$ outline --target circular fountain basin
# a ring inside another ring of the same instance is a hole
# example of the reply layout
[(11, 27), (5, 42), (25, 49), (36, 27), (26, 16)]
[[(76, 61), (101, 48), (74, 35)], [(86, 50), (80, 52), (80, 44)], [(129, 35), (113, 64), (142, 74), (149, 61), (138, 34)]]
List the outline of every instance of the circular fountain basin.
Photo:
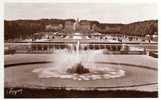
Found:
[[(135, 87), (148, 85), (157, 84), (157, 70), (155, 69), (144, 66), (141, 66), (126, 64), (108, 63), (106, 62), (99, 62), (96, 64), (98, 68), (97, 72), (100, 69), (114, 68), (116, 72), (112, 73), (111, 69), (110, 70), (110, 75), (114, 74), (113, 75), (113, 78), (109, 76), (108, 70), (103, 73), (104, 74), (99, 73), (98, 76), (93, 76), (96, 74), (92, 73), (85, 74), (79, 75), (74, 80), (73, 76), (74, 77), (78, 75), (71, 74), (68, 73), (67, 76), (63, 73), (60, 74), (62, 75), (57, 77), (53, 74), (55, 70), (46, 70), (43, 72), (44, 69), (49, 68), (54, 64), (50, 63), (45, 63), (25, 64), (14, 65), (10, 67), (5, 68), (5, 87), (17, 87), (36, 88), (47, 88), (64, 87), (74, 89), (78, 89), (101, 88), (105, 89), (118, 88), (122, 88)], [(88, 77), (83, 77), (87, 75), (91, 77), (87, 79), (86, 78)], [(99, 79), (93, 79), (97, 77)], [(121, 70), (125, 72), (123, 72), (119, 71)], [(57, 75), (61, 73), (57, 73), (56, 73)], [(117, 76), (117, 75), (121, 75), (122, 76)], [(51, 74), (48, 73), (52, 72), (51, 73)], [(106, 77), (107, 79), (104, 78)]]

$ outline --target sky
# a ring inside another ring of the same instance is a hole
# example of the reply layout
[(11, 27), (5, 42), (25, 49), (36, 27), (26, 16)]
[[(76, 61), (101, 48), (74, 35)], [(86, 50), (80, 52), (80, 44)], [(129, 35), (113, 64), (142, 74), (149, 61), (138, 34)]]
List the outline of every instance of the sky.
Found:
[(82, 20), (96, 20), (103, 23), (128, 23), (133, 22), (146, 20), (157, 19), (157, 4), (153, 3), (107, 3), (7, 3), (6, 2), (4, 12), (6, 21), (7, 20), (27, 19), (37, 19), (50, 18), (48, 19), (54, 18), (61, 19), (76, 18), (74, 19), (78, 18)]

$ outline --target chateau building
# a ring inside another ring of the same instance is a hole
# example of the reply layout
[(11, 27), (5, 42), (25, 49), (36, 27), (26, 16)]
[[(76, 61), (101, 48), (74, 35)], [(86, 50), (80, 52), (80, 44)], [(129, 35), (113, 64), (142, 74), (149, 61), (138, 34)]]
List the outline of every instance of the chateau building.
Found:
[(74, 27), (75, 20), (73, 19), (67, 19), (66, 21), (65, 19), (64, 27), (63, 31), (66, 33), (72, 33), (74, 30), (73, 26)]
[(81, 20), (79, 23), (79, 31), (82, 32), (87, 32), (87, 33), (91, 31), (91, 26), (89, 21), (85, 20)]
[(67, 19), (63, 21), (65, 22), (61, 23), (55, 23), (47, 25), (46, 25), (45, 29), (48, 31), (61, 31), (65, 33), (69, 33), (69, 34), (74, 32), (89, 33), (93, 32), (108, 33), (119, 33), (121, 29), (121, 27), (124, 25), (120, 24), (112, 24), (100, 23), (96, 21), (84, 20), (79, 20), (78, 17), (75, 21), (75, 19)]

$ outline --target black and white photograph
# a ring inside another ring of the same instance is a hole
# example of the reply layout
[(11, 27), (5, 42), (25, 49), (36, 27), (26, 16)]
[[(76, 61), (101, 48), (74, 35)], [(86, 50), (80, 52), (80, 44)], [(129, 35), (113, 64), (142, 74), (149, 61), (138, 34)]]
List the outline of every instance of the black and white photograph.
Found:
[(4, 98), (158, 98), (158, 18), (157, 14), (158, 3), (89, 3), (69, 2), (49, 3), (15, 2), (13, 3), (9, 2), (4, 4), (4, 81)]

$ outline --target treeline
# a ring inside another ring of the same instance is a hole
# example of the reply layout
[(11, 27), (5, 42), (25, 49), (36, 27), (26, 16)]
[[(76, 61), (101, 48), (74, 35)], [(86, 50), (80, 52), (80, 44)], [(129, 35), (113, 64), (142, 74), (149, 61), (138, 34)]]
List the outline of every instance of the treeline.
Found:
[(4, 23), (4, 27), (5, 39), (21, 38), (25, 38), (30, 37), (34, 34), (33, 33), (39, 32), (43, 32), (46, 31), (45, 28), (45, 26), (53, 23), (62, 23), (63, 21), (64, 20), (49, 19), (51, 20), (47, 19), (43, 19), (39, 20), (19, 20), (9, 21), (5, 20)]
[(135, 35), (144, 36), (148, 34), (150, 35), (154, 34), (158, 34), (158, 21), (156, 20), (148, 20), (150, 21), (145, 21), (132, 23), (124, 25), (121, 30), (121, 33), (129, 35)]
[[(24, 38), (31, 37), (33, 33), (40, 32), (48, 31), (52, 31), (54, 32), (57, 30), (46, 30), (46, 25), (55, 24), (57, 25), (62, 24), (64, 29), (64, 26), (65, 20), (57, 19), (43, 19), (39, 20), (17, 20), (9, 21), (5, 20), (4, 22), (4, 26), (5, 40), (9, 39), (20, 38)], [(117, 30), (119, 34), (136, 35), (143, 36), (147, 34), (152, 34), (157, 33), (158, 29), (158, 21), (156, 20), (148, 20), (150, 21), (145, 21), (132, 23), (128, 24), (120, 24), (121, 29), (119, 31)], [(111, 33), (107, 30), (108, 31), (103, 33)], [(100, 24), (99, 22), (97, 26), (99, 27), (99, 23), (101, 26), (101, 22)], [(117, 24), (116, 26), (117, 28), (119, 24)], [(108, 25), (108, 23), (107, 23), (104, 25)], [(111, 28), (115, 29), (114, 27)], [(70, 20), (72, 20), (71, 18)]]

